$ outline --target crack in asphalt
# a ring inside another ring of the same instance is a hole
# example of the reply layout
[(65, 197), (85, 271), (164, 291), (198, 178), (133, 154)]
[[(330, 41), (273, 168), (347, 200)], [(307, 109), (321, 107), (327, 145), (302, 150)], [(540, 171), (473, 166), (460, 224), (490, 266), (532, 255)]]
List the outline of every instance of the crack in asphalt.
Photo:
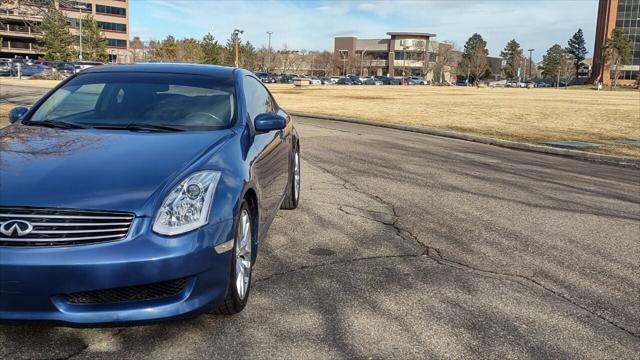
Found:
[(257, 281), (265, 281), (277, 276), (285, 275), (299, 271), (309, 270), (320, 267), (366, 260), (390, 258), (427, 257), (436, 262), (437, 264), (467, 271), (499, 280), (507, 280), (528, 288), (532, 285), (536, 288), (541, 289), (561, 300), (594, 316), (635, 338), (640, 340), (640, 334), (628, 329), (603, 315), (596, 312), (579, 303), (558, 291), (529, 276), (479, 268), (465, 263), (448, 258), (443, 256), (440, 250), (422, 242), (409, 230), (401, 228), (398, 224), (400, 217), (395, 206), (378, 195), (366, 192), (353, 183), (315, 162), (313, 166), (343, 181), (342, 187), (347, 190), (354, 191), (364, 195), (391, 209), (392, 214), (384, 213), (393, 217), (392, 222), (382, 220), (347, 211), (344, 207), (350, 207), (367, 213), (371, 210), (358, 208), (351, 205), (337, 204), (338, 210), (348, 215), (361, 217), (393, 228), (399, 237), (405, 240), (412, 241), (420, 245), (423, 249), (422, 253), (417, 254), (392, 255), (363, 257), (323, 263), (307, 266), (303, 266), (268, 276)]

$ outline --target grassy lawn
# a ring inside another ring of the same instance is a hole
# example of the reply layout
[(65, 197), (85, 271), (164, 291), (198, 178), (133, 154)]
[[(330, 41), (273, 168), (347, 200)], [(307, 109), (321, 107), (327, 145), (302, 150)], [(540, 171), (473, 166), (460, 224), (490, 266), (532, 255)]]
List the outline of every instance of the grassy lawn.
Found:
[[(279, 104), (289, 111), (345, 116), (354, 118), (449, 130), (510, 140), (534, 143), (557, 140), (577, 140), (600, 143), (604, 146), (588, 150), (599, 153), (640, 157), (640, 147), (606, 144), (607, 140), (640, 139), (640, 92), (636, 90), (616, 91), (597, 91), (579, 87), (566, 89), (528, 89), (407, 86), (318, 86), (299, 88), (284, 84), (268, 85)], [(2, 78), (0, 84), (43, 87), (47, 88), (55, 85), (58, 81), (42, 80), (21, 80)], [(8, 125), (6, 113), (12, 106), (0, 103), (0, 127)]]
[(8, 113), (13, 106), (14, 105), (6, 104), (0, 104), (0, 128), (7, 126), (9, 124), (8, 117)]
[(12, 85), (25, 86), (45, 88), (51, 88), (58, 84), (60, 80), (46, 80), (26, 79), (20, 80), (16, 78), (0, 77), (0, 86), (5, 85)]
[[(323, 86), (296, 88), (291, 85), (276, 84), (269, 86), (280, 105), (287, 110), (329, 115), (337, 115), (362, 119), (449, 130), (510, 140), (537, 143), (553, 140), (579, 140), (600, 143), (616, 139), (640, 139), (640, 91), (589, 91), (581, 89), (533, 89), (402, 86)], [(640, 146), (605, 145), (591, 150), (600, 153), (640, 157)]]

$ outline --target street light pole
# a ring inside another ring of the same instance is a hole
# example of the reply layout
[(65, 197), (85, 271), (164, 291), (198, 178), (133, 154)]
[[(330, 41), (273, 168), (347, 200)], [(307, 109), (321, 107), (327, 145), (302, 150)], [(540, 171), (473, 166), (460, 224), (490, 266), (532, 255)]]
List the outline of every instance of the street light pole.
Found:
[[(343, 58), (343, 65), (344, 75), (346, 79), (347, 73), (346, 64), (347, 62), (348, 50), (339, 50), (339, 51)], [(345, 52), (346, 54), (346, 55), (342, 53)]]
[(406, 81), (404, 78), (406, 75), (405, 71), (406, 65), (406, 57), (407, 51), (409, 48), (408, 46), (404, 46), (403, 49), (403, 70), (402, 68), (403, 83), (406, 83)]
[(532, 73), (532, 52), (536, 50), (532, 48), (528, 50), (530, 54), (529, 59), (529, 77), (530, 79), (533, 78)]
[(83, 34), (82, 27), (82, 6), (80, 5), (75, 5), (75, 6), (79, 11), (79, 60), (83, 61), (83, 49), (82, 38)]
[(360, 76), (363, 77), (364, 58), (364, 56), (366, 52), (368, 49), (365, 48), (361, 55), (361, 69)]
[(274, 32), (270, 31), (265, 32), (268, 34), (268, 50), (267, 67), (266, 72), (269, 73), (270, 64), (271, 60), (271, 38), (273, 33)]
[(243, 34), (244, 30), (234, 29), (233, 33), (235, 45), (235, 59), (234, 64), (237, 69), (239, 66), (239, 53), (238, 55), (239, 49), (238, 50), (239, 45), (239, 35), (242, 34)]

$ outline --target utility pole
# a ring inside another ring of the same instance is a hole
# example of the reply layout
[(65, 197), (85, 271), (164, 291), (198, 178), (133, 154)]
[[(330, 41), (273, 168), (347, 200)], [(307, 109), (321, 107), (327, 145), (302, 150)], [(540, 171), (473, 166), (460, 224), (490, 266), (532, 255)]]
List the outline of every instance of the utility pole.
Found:
[(244, 31), (243, 30), (235, 29), (233, 32), (234, 41), (235, 45), (235, 60), (234, 64), (237, 69), (239, 66), (239, 53), (238, 55), (239, 49), (238, 50), (239, 44), (239, 36), (241, 33), (242, 35)]
[(268, 34), (268, 52), (267, 67), (266, 72), (269, 73), (269, 71), (271, 60), (271, 38), (273, 33), (274, 32), (270, 31), (265, 32)]
[[(347, 70), (346, 66), (348, 54), (348, 50), (339, 50), (340, 54), (342, 55), (344, 75), (346, 79), (347, 76)], [(345, 54), (342, 53), (344, 52)]]
[(365, 48), (361, 55), (361, 69), (360, 76), (363, 77), (364, 60), (364, 56), (366, 52), (368, 49)]
[(403, 62), (402, 77), (403, 75), (402, 83), (406, 85), (406, 81), (404, 78), (406, 75), (405, 71), (406, 63), (406, 57), (407, 51), (409, 48), (408, 46), (404, 46), (403, 49)]
[(75, 6), (79, 11), (79, 60), (83, 61), (83, 41), (82, 18), (82, 10), (83, 6), (81, 5), (75, 5)]
[(529, 78), (531, 79), (533, 78), (532, 73), (532, 52), (536, 50), (532, 48), (528, 50), (530, 54), (529, 59)]

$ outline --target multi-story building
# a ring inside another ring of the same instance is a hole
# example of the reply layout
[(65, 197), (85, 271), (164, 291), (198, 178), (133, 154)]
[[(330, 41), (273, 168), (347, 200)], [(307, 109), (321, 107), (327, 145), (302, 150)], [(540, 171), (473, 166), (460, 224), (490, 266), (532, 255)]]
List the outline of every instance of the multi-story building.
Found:
[[(129, 29), (128, 18), (128, 0), (85, 0), (81, 1), (55, 0), (55, 4), (67, 17), (72, 33), (78, 39), (77, 48), (80, 44), (79, 34), (80, 20), (89, 14), (93, 16), (102, 30), (107, 42), (109, 57), (110, 62), (129, 62), (130, 54), (128, 50)], [(21, 56), (27, 58), (37, 58), (42, 56), (37, 47), (37, 26), (42, 20), (46, 12), (47, 6), (54, 0), (15, 0), (0, 4), (0, 37), (2, 37), (2, 46), (0, 50), (0, 57), (12, 57)]]
[[(334, 53), (339, 54), (342, 62), (339, 66), (343, 74), (349, 72), (369, 76), (373, 75), (404, 76), (419, 75), (431, 80), (434, 76), (433, 72), (437, 62), (438, 56), (442, 56), (443, 51), (452, 50), (449, 44), (441, 43), (431, 40), (437, 35), (429, 33), (409, 32), (388, 32), (389, 38), (381, 39), (359, 39), (355, 36), (347, 37), (335, 37), (334, 42)], [(445, 77), (442, 81), (449, 81), (449, 68)]]
[(595, 45), (592, 70), (592, 81), (597, 82), (601, 81), (605, 84), (610, 84), (612, 79), (612, 70), (610, 65), (604, 63), (603, 58), (604, 47), (606, 42), (610, 37), (615, 28), (619, 28), (632, 41), (632, 54), (630, 63), (622, 66), (619, 70), (619, 79), (618, 83), (625, 84), (634, 84), (640, 77), (640, 0), (600, 0), (599, 3), (596, 32)]

